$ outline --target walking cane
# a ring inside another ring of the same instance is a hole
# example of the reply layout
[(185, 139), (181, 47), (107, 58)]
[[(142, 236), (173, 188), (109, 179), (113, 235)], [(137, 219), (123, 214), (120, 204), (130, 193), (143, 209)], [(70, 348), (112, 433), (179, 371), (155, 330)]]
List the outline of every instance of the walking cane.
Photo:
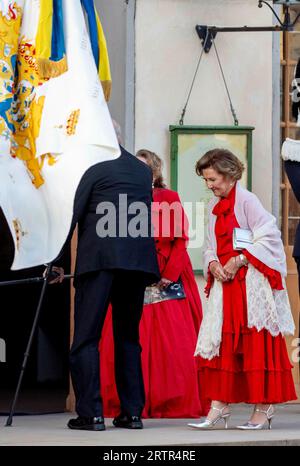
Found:
[[(24, 357), (14, 397), (11, 407), (8, 419), (7, 420), (5, 426), (8, 427), (12, 425), (12, 421), (18, 397), (22, 382), (25, 371), (33, 340), (39, 319), (40, 313), (45, 295), (46, 290), (53, 266), (51, 262), (47, 267), (44, 277), (34, 277), (34, 278), (18, 280), (6, 282), (1, 282), (0, 286), (23, 284), (35, 283), (43, 281), (43, 285), (40, 296), (35, 316), (30, 335), (24, 356)], [(67, 275), (63, 278), (72, 278), (74, 275)]]

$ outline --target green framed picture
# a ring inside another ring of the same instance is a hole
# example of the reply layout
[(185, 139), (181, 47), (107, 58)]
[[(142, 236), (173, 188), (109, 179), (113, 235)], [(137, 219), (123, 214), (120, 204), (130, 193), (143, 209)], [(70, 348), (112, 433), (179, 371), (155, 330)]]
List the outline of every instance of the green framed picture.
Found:
[(207, 222), (207, 205), (209, 201), (213, 196), (212, 192), (208, 190), (204, 182), (200, 177), (196, 175), (195, 168), (196, 162), (208, 151), (217, 148), (222, 148), (230, 150), (243, 162), (245, 169), (241, 183), (251, 191), (252, 185), (252, 134), (255, 127), (245, 126), (169, 126), (171, 137), (171, 188), (178, 192), (187, 215), (189, 223), (189, 236), (190, 238), (188, 250), (192, 263), (194, 272), (198, 274), (203, 273), (202, 258), (204, 240)]

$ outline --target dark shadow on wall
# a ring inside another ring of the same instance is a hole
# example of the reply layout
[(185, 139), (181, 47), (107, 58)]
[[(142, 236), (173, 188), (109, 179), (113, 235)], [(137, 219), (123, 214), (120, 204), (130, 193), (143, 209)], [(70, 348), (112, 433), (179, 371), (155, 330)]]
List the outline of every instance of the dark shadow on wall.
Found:
[[(67, 280), (64, 284), (48, 286), (37, 330), (28, 362), (15, 414), (22, 413), (28, 413), (59, 412), (64, 411), (66, 398), (69, 391), (69, 373), (68, 368), (70, 305), (70, 284)], [(41, 290), (42, 284), (31, 284), (0, 287), (0, 339), (2, 350), (0, 354), (0, 385), (0, 413), (8, 413), (20, 372), (25, 351), (32, 326)], [(16, 271), (10, 271), (14, 253), (14, 244), (5, 218), (0, 208), (0, 282), (41, 276), (46, 267), (42, 266)], [(70, 273), (70, 247), (60, 261), (66, 272)]]

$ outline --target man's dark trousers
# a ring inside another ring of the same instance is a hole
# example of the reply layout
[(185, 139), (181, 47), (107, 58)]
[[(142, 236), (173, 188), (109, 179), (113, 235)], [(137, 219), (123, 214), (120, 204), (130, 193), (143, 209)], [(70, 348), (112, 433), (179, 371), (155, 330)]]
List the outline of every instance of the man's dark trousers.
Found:
[(103, 416), (102, 400), (100, 394), (100, 370), (98, 346), (109, 302), (112, 304), (113, 329), (115, 348), (115, 376), (122, 413), (134, 416), (140, 416), (145, 403), (145, 397), (141, 363), (141, 348), (139, 342), (139, 323), (142, 316), (144, 293), (148, 277), (146, 273), (126, 270), (101, 270), (77, 276), (76, 282), (75, 305), (75, 322), (74, 337), (70, 355), (70, 362), (71, 374), (76, 400), (76, 410), (79, 416), (86, 417)]

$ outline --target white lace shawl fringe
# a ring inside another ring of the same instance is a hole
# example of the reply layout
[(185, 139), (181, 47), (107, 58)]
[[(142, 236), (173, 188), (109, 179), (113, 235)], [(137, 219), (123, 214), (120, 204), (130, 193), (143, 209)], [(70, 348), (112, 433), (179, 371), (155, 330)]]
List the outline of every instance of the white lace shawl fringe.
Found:
[[(247, 306), (248, 328), (255, 328), (259, 331), (266, 328), (273, 337), (280, 335), (294, 335), (295, 328), (284, 278), (282, 277), (284, 290), (273, 290), (270, 285), (266, 277), (249, 263), (246, 279)], [(220, 346), (222, 338), (223, 314), (223, 288), (222, 283), (215, 280), (207, 303), (199, 333), (195, 352), (195, 356), (199, 355), (206, 359), (210, 360), (214, 357), (219, 355)]]

